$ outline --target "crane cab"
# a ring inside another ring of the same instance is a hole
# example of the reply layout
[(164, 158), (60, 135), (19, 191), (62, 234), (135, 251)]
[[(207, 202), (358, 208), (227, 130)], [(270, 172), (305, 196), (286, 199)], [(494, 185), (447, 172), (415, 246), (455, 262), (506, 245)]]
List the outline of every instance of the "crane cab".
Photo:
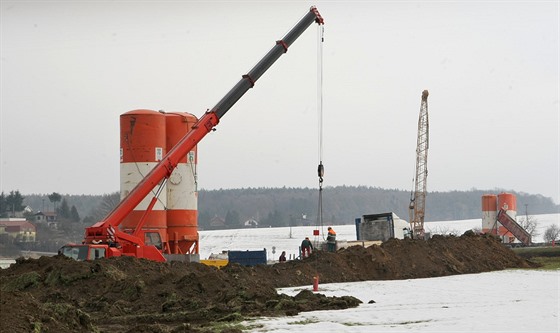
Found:
[(143, 258), (161, 262), (165, 262), (166, 260), (161, 251), (155, 245), (141, 245), (125, 243), (123, 244), (108, 244), (74, 244), (66, 245), (59, 249), (58, 253), (65, 256), (79, 261), (94, 260), (102, 258), (107, 258), (125, 256), (130, 256), (138, 258)]
[(81, 245), (66, 245), (59, 249), (58, 253), (65, 256), (79, 261), (92, 260), (109, 257), (108, 256), (109, 253), (107, 245), (80, 244)]

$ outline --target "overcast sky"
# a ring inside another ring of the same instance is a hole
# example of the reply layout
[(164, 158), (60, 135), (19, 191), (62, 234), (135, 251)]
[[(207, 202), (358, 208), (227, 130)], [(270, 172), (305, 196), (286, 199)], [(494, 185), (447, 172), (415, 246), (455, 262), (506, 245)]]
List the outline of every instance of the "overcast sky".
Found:
[[(429, 191), (484, 189), (502, 189), (541, 194), (560, 202), (559, 39), (559, 1), (111, 1), (1, 1), (1, 191), (18, 190), (23, 193), (103, 194), (119, 190), (119, 116), (131, 110), (142, 109), (188, 112), (198, 116), (214, 106), (273, 46), (315, 4), (325, 20), (325, 41), (323, 45), (323, 162), (325, 166), (325, 186), (356, 185), (412, 190), (416, 155), (417, 124), (422, 90), (429, 90), (430, 139), (427, 186)], [(216, 130), (199, 143), (198, 181), (201, 189), (264, 187), (317, 187), (318, 142), (317, 79), (317, 24), (313, 24), (222, 119)]]

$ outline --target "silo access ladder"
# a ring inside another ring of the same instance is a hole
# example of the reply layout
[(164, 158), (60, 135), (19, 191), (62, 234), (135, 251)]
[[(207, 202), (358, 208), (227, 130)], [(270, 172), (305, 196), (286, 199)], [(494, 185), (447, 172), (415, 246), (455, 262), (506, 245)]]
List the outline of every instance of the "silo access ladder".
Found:
[(509, 231), (520, 241), (525, 245), (531, 245), (531, 235), (520, 225), (513, 218), (507, 214), (505, 210), (501, 209), (500, 210), (497, 217), (497, 221), (499, 222)]

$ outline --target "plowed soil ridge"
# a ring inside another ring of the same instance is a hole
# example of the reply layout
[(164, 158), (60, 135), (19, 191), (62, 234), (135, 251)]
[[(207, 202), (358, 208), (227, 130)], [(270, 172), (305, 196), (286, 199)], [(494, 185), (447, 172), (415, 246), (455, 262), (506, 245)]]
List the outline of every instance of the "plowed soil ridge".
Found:
[[(309, 258), (272, 265), (249, 267), (232, 264), (220, 269), (197, 263), (160, 263), (128, 257), (103, 259), (92, 262), (79, 262), (60, 256), (35, 259), (20, 259), (9, 268), (0, 271), (1, 294), (0, 332), (203, 332), (220, 330), (216, 323), (238, 321), (245, 317), (262, 316), (294, 315), (302, 311), (341, 309), (358, 306), (361, 302), (353, 297), (328, 297), (310, 291), (314, 276), (318, 276), (321, 283), (423, 278), (461, 274), (476, 273), (513, 268), (529, 268), (535, 265), (518, 256), (492, 236), (480, 236), (469, 232), (460, 237), (435, 236), (428, 241), (391, 239), (381, 245), (365, 248), (357, 246), (341, 250), (336, 253), (315, 252)], [(277, 293), (275, 288), (310, 285), (308, 289), (293, 297)], [(230, 327), (222, 332), (239, 332)]]

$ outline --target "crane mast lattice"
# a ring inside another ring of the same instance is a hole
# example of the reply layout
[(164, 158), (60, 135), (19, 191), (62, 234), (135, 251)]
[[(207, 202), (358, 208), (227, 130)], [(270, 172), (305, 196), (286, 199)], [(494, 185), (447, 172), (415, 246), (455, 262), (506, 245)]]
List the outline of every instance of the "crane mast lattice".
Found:
[(416, 154), (416, 162), (415, 177), (414, 194), (411, 193), (411, 200), (409, 208), (411, 228), (411, 231), (414, 238), (420, 239), (424, 239), (424, 227), (425, 205), (425, 201), (427, 190), (426, 183), (428, 171), (427, 170), (427, 162), (429, 143), (429, 132), (428, 109), (427, 99), (429, 94), (427, 90), (422, 91), (422, 97), (418, 123), (418, 130)]

